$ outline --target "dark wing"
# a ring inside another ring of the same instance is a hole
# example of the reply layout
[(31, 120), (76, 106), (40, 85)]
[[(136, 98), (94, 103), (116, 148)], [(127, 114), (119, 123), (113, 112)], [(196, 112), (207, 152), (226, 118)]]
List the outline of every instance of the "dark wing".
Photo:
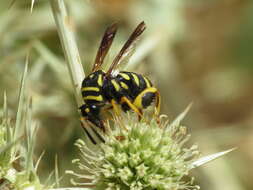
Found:
[(109, 76), (116, 67), (122, 60), (123, 59), (130, 53), (130, 51), (134, 45), (138, 38), (143, 32), (146, 28), (144, 21), (142, 21), (136, 28), (132, 34), (131, 34), (129, 38), (120, 51), (113, 61), (113, 62), (107, 72), (106, 75)]
[(92, 69), (92, 72), (99, 70), (99, 69), (103, 63), (105, 56), (106, 56), (109, 49), (112, 43), (116, 33), (117, 29), (117, 24), (114, 24), (107, 28), (105, 32), (101, 42), (96, 56), (95, 62)]

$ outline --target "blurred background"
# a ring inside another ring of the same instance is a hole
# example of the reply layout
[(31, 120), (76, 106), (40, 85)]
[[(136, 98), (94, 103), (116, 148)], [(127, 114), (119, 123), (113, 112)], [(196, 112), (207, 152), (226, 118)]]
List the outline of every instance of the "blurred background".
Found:
[[(219, 152), (233, 147), (238, 147), (235, 151), (194, 171), (193, 175), (196, 179), (196, 183), (206, 190), (253, 190), (253, 126), (253, 103), (252, 99), (253, 91), (253, 21), (253, 1), (249, 0), (138, 0), (80, 0), (66, 1), (68, 11), (72, 18), (77, 42), (85, 71), (88, 75), (105, 28), (115, 22), (119, 22), (119, 29), (109, 56), (114, 57), (137, 24), (144, 20), (147, 28), (142, 37), (128, 67), (129, 71), (135, 71), (147, 75), (160, 90), (162, 98), (162, 113), (173, 119), (192, 101), (193, 106), (183, 123), (192, 135), (191, 141), (198, 144), (203, 155)], [(37, 0), (34, 5), (33, 12), (30, 12), (31, 2), (27, 0), (18, 0), (10, 8), (10, 1), (1, 1), (0, 8), (0, 103), (2, 103), (4, 90), (6, 90), (11, 114), (14, 119), (17, 107), (19, 86), (25, 63), (26, 54), (30, 51), (29, 78), (29, 92), (33, 99), (33, 118), (40, 123), (40, 128), (38, 133), (35, 160), (44, 149), (46, 152), (39, 169), (42, 179), (47, 177), (54, 167), (54, 156), (58, 154), (60, 174), (64, 175), (64, 170), (72, 168), (71, 160), (77, 157), (77, 151), (73, 144), (77, 138), (85, 138), (82, 130), (79, 125), (77, 108), (67, 68), (48, 0)], [(68, 185), (68, 180), (63, 180), (62, 185)]]

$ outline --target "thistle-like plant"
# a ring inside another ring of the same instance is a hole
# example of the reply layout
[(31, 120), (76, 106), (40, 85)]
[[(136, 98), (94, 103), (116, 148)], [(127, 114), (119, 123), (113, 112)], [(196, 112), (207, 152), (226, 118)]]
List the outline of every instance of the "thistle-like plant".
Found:
[(111, 129), (107, 136), (105, 136), (105, 143), (99, 144), (96, 151), (91, 151), (82, 140), (78, 140), (75, 144), (79, 147), (83, 161), (79, 160), (74, 160), (78, 165), (81, 170), (87, 170), (91, 175), (78, 175), (83, 179), (87, 178), (100, 190), (105, 189), (109, 190), (118, 189), (126, 190), (131, 189), (141, 189), (149, 190), (156, 189), (160, 190), (171, 189), (197, 189), (197, 187), (188, 182), (184, 182), (182, 178), (188, 174), (194, 159), (198, 154), (197, 146), (191, 146), (190, 148), (186, 148), (183, 146), (190, 136), (186, 134), (186, 127), (181, 126), (179, 125), (171, 126), (163, 122), (159, 124), (153, 119), (148, 123), (143, 121), (137, 122), (129, 117), (123, 122), (116, 121), (114, 125), (114, 129)]
[(36, 173), (37, 168), (39, 164), (34, 165), (33, 160), (33, 153), (35, 142), (35, 136), (37, 128), (35, 123), (32, 120), (32, 103), (31, 99), (26, 96), (26, 87), (27, 64), (24, 72), (21, 85), (19, 97), (18, 109), (15, 123), (11, 122), (11, 119), (8, 114), (7, 97), (4, 93), (4, 99), (3, 114), (1, 118), (0, 129), (0, 189), (4, 189), (9, 190), (13, 189), (22, 190), (41, 190), (47, 188), (41, 184), (39, 178)]
[(199, 153), (197, 145), (193, 145), (189, 147), (185, 146), (190, 136), (187, 132), (187, 128), (181, 125), (180, 123), (188, 109), (188, 107), (175, 121), (170, 124), (166, 121), (159, 123), (154, 119), (149, 122), (143, 120), (139, 122), (131, 113), (121, 119), (115, 119), (113, 127), (108, 127), (107, 135), (104, 135), (105, 143), (100, 143), (95, 147), (89, 148), (87, 143), (79, 139), (76, 144), (80, 151), (80, 158), (72, 160), (80, 169), (79, 173), (68, 171), (67, 172), (79, 178), (79, 181), (90, 181), (88, 182), (77, 182), (73, 179), (71, 180), (74, 185), (92, 185), (94, 189), (101, 190), (105, 189), (108, 190), (167, 190), (193, 189), (199, 189), (199, 186), (193, 184), (193, 178), (186, 182), (185, 177), (189, 175), (190, 170), (226, 153), (224, 152), (197, 160)]

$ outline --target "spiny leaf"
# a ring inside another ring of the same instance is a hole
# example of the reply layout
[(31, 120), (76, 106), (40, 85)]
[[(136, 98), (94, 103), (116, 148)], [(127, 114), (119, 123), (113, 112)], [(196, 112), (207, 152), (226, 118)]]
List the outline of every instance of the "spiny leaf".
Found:
[(4, 93), (4, 98), (3, 113), (3, 127), (4, 125), (6, 129), (5, 129), (7, 133), (6, 136), (6, 142), (8, 143), (12, 143), (13, 139), (14, 141), (13, 136), (13, 131), (10, 126), (8, 122), (8, 112), (7, 99), (6, 90)]
[[(49, 186), (51, 179), (55, 171), (51, 171), (44, 183), (45, 186)], [(54, 188), (54, 185), (53, 186)]]
[(32, 13), (35, 2), (35, 0), (32, 0), (31, 3), (31, 8), (30, 9), (31, 13)]
[(227, 154), (232, 151), (236, 149), (237, 148), (233, 148), (222, 152), (220, 152), (213, 154), (203, 157), (192, 163), (192, 168), (195, 168), (207, 163), (216, 159), (226, 154)]
[(29, 146), (27, 148), (28, 152), (26, 160), (27, 160), (27, 171), (31, 171), (35, 173), (35, 169), (33, 161), (33, 156), (35, 144), (36, 135), (38, 130), (38, 126), (36, 123), (32, 125), (30, 130), (31, 130), (31, 138)]
[(26, 62), (24, 72), (22, 77), (20, 91), (19, 90), (18, 106), (16, 122), (14, 134), (14, 139), (17, 139), (19, 135), (20, 136), (22, 129), (21, 127), (22, 123), (22, 119), (24, 112), (23, 112), (25, 105), (25, 96), (26, 86), (26, 82), (28, 66), (28, 57), (27, 55)]
[(43, 151), (39, 157), (36, 163), (34, 168), (35, 170), (36, 173), (38, 168), (38, 167), (41, 160), (45, 153), (45, 151)]
[(58, 158), (56, 154), (55, 156), (55, 179), (56, 187), (59, 187), (59, 176), (58, 163)]
[(174, 128), (175, 126), (179, 126), (179, 125), (186, 115), (192, 106), (192, 103), (190, 103), (183, 112), (179, 115), (177, 117), (169, 126), (169, 127)]
[(4, 91), (4, 98), (3, 111), (3, 119), (5, 119), (5, 121), (8, 117), (8, 113), (7, 102), (7, 98), (6, 91)]

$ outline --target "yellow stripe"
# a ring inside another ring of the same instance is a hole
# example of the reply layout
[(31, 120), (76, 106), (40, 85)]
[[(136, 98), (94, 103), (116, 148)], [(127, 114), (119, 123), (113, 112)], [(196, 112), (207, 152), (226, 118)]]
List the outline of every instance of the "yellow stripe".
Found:
[(137, 75), (133, 73), (131, 73), (133, 77), (135, 82), (137, 85), (138, 87), (139, 85), (139, 79)]
[(102, 76), (103, 75), (99, 74), (97, 82), (99, 86), (102, 86), (103, 82), (102, 80)]
[(133, 103), (138, 109), (142, 109), (143, 108), (142, 103), (142, 99), (146, 92), (147, 94), (147, 92), (156, 93), (157, 91), (157, 89), (152, 87), (151, 88), (147, 88), (140, 93), (135, 99)]
[(123, 73), (119, 73), (119, 75), (123, 77), (124, 79), (129, 80), (130, 80), (130, 78), (127, 74)]
[(85, 100), (91, 100), (102, 101), (103, 99), (104, 98), (100, 95), (98, 96), (86, 96), (82, 98)]
[(128, 87), (126, 83), (122, 82), (120, 82), (120, 84), (124, 89), (128, 89)]
[(83, 86), (82, 91), (94, 91), (99, 92), (99, 88), (97, 87), (84, 87)]
[(119, 91), (120, 89), (120, 87), (118, 83), (113, 79), (114, 80), (111, 80), (112, 83), (116, 91)]
[(152, 86), (151, 85), (149, 81), (146, 77), (143, 76), (143, 77), (148, 88)]

